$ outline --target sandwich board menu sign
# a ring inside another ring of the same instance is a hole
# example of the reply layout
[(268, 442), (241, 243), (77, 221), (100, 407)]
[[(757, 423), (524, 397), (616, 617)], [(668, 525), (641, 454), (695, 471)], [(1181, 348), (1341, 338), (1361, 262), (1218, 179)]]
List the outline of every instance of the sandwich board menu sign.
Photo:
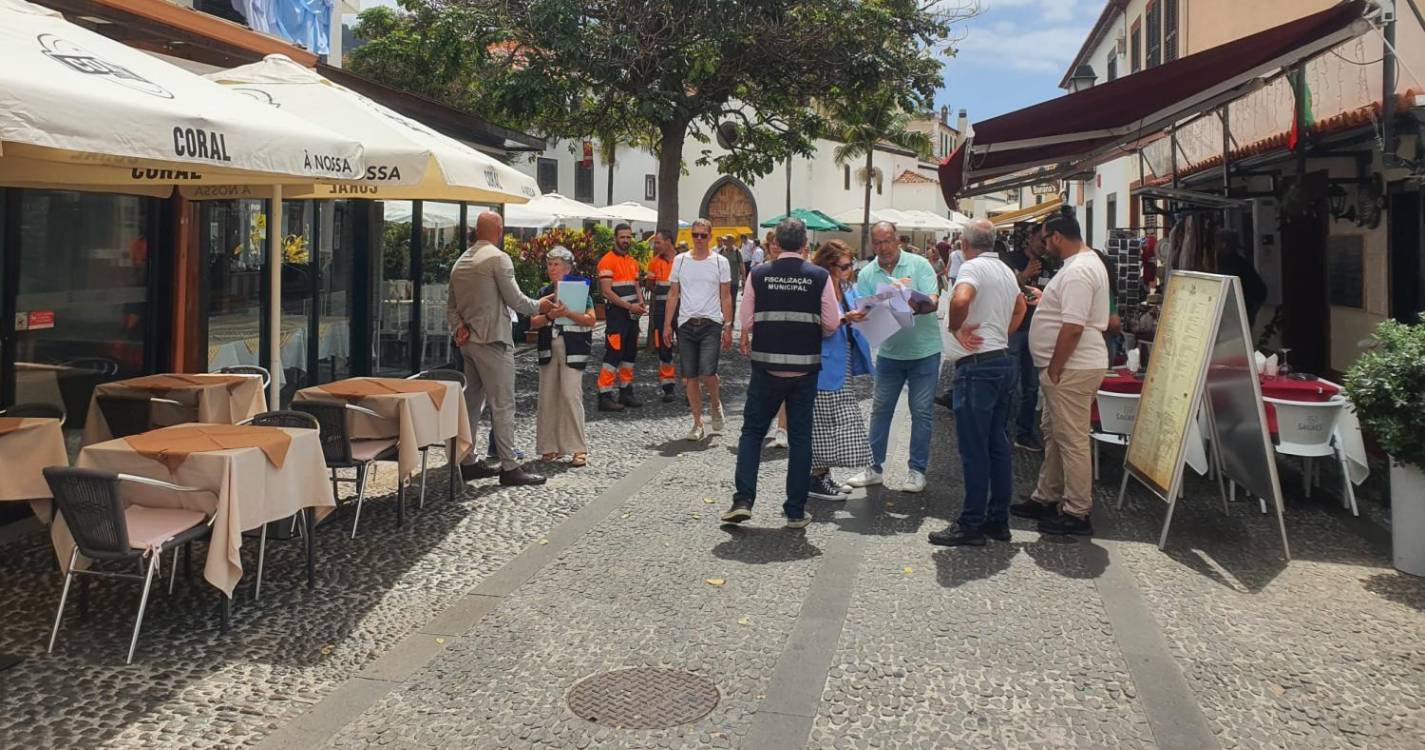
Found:
[(1280, 485), (1255, 366), (1255, 356), (1238, 278), (1232, 276), (1182, 271), (1171, 273), (1125, 461), (1125, 471), (1119, 497), (1120, 505), (1130, 478), (1136, 480), (1169, 504), (1159, 542), (1160, 549), (1165, 546), (1176, 503), (1182, 494), (1183, 470), (1191, 425), (1201, 411), (1205, 416), (1213, 446), (1212, 457), (1220, 474), (1271, 502), (1276, 511), (1285, 556), (1290, 557), (1284, 522)]

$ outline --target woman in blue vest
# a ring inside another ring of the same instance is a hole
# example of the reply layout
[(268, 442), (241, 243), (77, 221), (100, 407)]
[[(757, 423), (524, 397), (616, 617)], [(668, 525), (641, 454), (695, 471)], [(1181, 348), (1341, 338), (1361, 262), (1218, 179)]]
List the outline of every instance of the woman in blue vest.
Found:
[(537, 314), (531, 320), (531, 327), (538, 330), (538, 360), (540, 368), (536, 431), (537, 449), (545, 462), (552, 462), (564, 455), (572, 455), (572, 467), (586, 466), (588, 448), (582, 387), (582, 377), (590, 356), (595, 319), (592, 295), (586, 295), (585, 311), (576, 314), (557, 299), (559, 281), (575, 281), (590, 285), (590, 280), (573, 274), (574, 257), (564, 246), (555, 246), (546, 255), (546, 270), (551, 283), (539, 292), (539, 298), (555, 296), (556, 306), (546, 314)]
[(862, 468), (872, 459), (866, 425), (856, 398), (849, 388), (851, 377), (873, 373), (870, 349), (867, 340), (849, 324), (865, 318), (864, 313), (853, 309), (855, 296), (851, 283), (854, 252), (840, 240), (830, 240), (821, 245), (812, 262), (827, 270), (843, 313), (843, 322), (837, 332), (822, 340), (822, 359), (813, 411), (813, 460), (809, 496), (825, 500), (843, 500), (852, 489), (835, 481), (829, 471), (834, 467)]

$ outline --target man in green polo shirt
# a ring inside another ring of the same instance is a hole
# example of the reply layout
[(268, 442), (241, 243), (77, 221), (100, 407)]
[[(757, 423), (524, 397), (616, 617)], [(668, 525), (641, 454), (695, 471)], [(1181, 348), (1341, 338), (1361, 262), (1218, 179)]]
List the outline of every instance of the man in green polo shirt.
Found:
[(929, 298), (918, 303), (912, 302), (914, 325), (893, 335), (880, 346), (876, 359), (874, 399), (870, 427), (870, 441), (873, 457), (873, 465), (848, 481), (853, 487), (883, 483), (882, 474), (894, 412), (902, 390), (908, 388), (912, 423), (908, 477), (901, 489), (905, 492), (924, 491), (932, 431), (934, 390), (937, 384), (943, 344), (936, 317), (939, 287), (935, 270), (924, 257), (901, 250), (895, 225), (882, 221), (873, 227), (870, 234), (876, 261), (860, 269), (857, 285), (858, 296), (874, 295), (880, 285), (897, 282)]

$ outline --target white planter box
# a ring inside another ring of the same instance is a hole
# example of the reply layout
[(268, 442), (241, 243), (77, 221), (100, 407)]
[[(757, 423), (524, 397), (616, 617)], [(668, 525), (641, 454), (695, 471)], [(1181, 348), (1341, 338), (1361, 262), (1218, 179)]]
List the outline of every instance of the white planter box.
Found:
[(1417, 467), (1400, 464), (1392, 460), (1390, 472), (1393, 553), (1394, 567), (1402, 572), (1417, 576), (1425, 576), (1425, 472)]

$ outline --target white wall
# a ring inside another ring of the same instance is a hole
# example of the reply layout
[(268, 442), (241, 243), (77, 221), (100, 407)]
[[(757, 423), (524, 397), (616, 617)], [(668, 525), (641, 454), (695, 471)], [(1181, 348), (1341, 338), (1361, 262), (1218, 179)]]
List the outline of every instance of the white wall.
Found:
[[(850, 189), (846, 188), (845, 167), (835, 163), (831, 156), (836, 144), (823, 139), (814, 158), (794, 158), (791, 166), (792, 208), (815, 208), (831, 214), (862, 207), (864, 184), (859, 177), (865, 159), (850, 165)], [(882, 172), (880, 193), (872, 188), (871, 207), (929, 210), (941, 216), (948, 214), (937, 183), (897, 184), (894, 180), (907, 170), (935, 179), (932, 165), (898, 153), (876, 151), (873, 165)], [(684, 173), (679, 182), (679, 218), (690, 221), (697, 216), (708, 192), (722, 177), (714, 160), (705, 166), (696, 163), (706, 148), (714, 158), (726, 152), (715, 143), (703, 144), (691, 139), (684, 149)], [(636, 201), (655, 209), (658, 201), (644, 199), (645, 175), (657, 175), (658, 165), (655, 156), (640, 149), (620, 145), (615, 162), (613, 203)], [(781, 165), (766, 176), (746, 184), (755, 202), (759, 222), (784, 212), (786, 205), (787, 169)], [(582, 155), (581, 141), (556, 141), (536, 156), (555, 159), (559, 166), (558, 192), (567, 197), (575, 198), (575, 168)], [(608, 205), (606, 193), (608, 166), (602, 162), (595, 143), (594, 205)], [(537, 162), (533, 156), (518, 156), (512, 164), (527, 175), (537, 176)]]

